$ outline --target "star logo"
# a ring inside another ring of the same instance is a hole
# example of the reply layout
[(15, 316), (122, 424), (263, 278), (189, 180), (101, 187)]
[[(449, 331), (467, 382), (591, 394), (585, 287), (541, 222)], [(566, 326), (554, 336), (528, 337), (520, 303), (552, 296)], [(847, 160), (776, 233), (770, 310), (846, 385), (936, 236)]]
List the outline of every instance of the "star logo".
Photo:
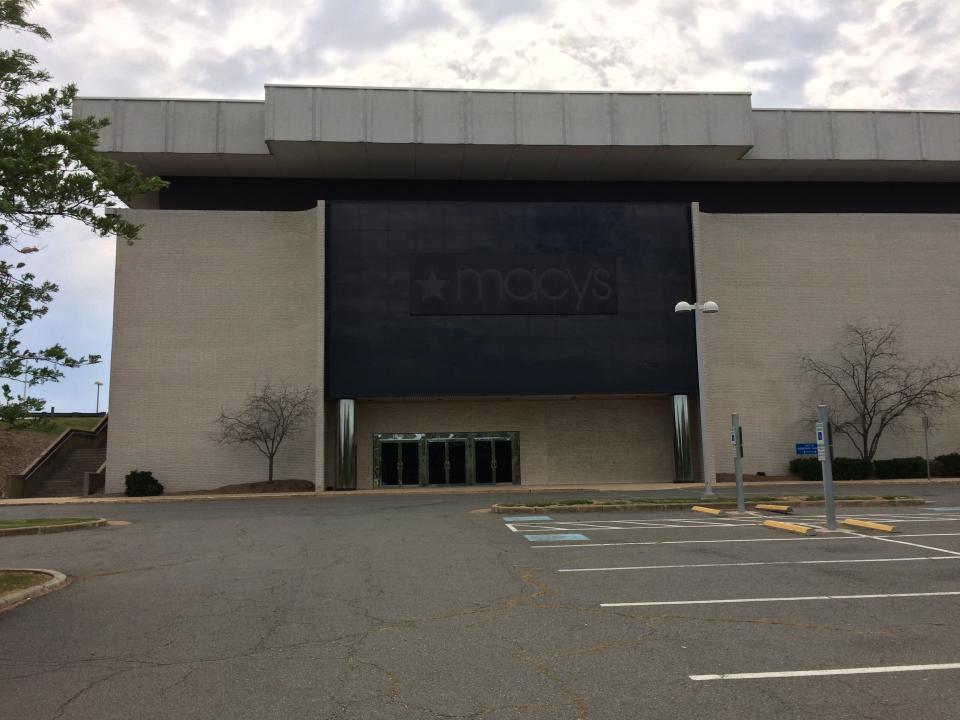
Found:
[(423, 293), (421, 301), (425, 301), (431, 299), (436, 299), (444, 303), (443, 289), (450, 281), (439, 279), (432, 268), (429, 275), (426, 280), (417, 280), (418, 284), (421, 286)]

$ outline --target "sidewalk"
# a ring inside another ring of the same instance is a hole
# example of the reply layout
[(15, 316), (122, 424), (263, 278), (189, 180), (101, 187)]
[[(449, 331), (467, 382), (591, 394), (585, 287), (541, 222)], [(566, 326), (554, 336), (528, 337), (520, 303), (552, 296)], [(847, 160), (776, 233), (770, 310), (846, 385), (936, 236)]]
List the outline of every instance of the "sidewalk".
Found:
[[(678, 496), (695, 496), (700, 494), (702, 485), (698, 483), (588, 483), (579, 485), (495, 486), (385, 488), (345, 491), (227, 494), (166, 495), (147, 497), (104, 496), (6, 499), (0, 501), (0, 508), (10, 506), (88, 504), (110, 504), (259, 499), (301, 497), (314, 497), (321, 499), (362, 496), (425, 495), (450, 494), (518, 494), (572, 492), (598, 492), (637, 493), (674, 490)], [(918, 485), (960, 485), (960, 478), (936, 478), (930, 480), (920, 479), (836, 481), (835, 487)], [(822, 487), (820, 482), (796, 480), (772, 480), (746, 483), (745, 488), (748, 494), (755, 488), (774, 486), (808, 488), (803, 494), (815, 494)], [(719, 489), (733, 489), (736, 483), (725, 482), (714, 485)]]

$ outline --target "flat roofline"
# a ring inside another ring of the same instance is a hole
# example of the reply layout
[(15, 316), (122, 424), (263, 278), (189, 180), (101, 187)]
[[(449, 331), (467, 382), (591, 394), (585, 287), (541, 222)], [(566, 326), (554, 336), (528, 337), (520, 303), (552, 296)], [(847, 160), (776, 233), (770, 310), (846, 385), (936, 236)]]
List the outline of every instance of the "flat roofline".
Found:
[(192, 102), (214, 102), (237, 103), (252, 103), (265, 104), (265, 99), (224, 98), (200, 97), (191, 98), (189, 97), (170, 97), (148, 96), (113, 96), (91, 95), (78, 95), (76, 99), (83, 100), (124, 101), (148, 101), (155, 102), (159, 101)]
[(862, 113), (866, 112), (879, 113), (907, 113), (960, 114), (960, 109), (908, 109), (900, 108), (896, 109), (874, 108), (841, 108), (819, 107), (787, 108), (789, 107), (753, 107), (753, 111), (798, 112), (823, 112), (846, 113)]
[[(615, 89), (593, 90), (521, 89), (497, 88), (460, 88), (415, 86), (359, 85), (335, 85), (292, 83), (265, 83), (264, 87), (348, 90), (371, 90), (447, 92), (495, 93), (600, 95), (651, 95), (694, 96), (711, 95), (752, 97), (752, 91), (640, 90), (621, 90)], [(876, 113), (889, 113), (960, 114), (960, 109), (936, 108), (888, 108), (868, 107), (858, 108), (846, 107), (836, 108), (823, 106), (799, 107), (772, 106), (768, 107), (752, 107), (752, 111), (809, 113), (816, 112), (851, 113), (871, 112)], [(77, 95), (78, 100), (163, 101), (188, 102), (265, 103), (265, 98), (229, 98), (207, 97)]]
[(324, 85), (288, 83), (265, 83), (265, 87), (354, 90), (388, 90), (486, 93), (522, 93), (545, 94), (583, 94), (594, 95), (617, 94), (654, 95), (719, 95), (752, 96), (751, 91), (698, 91), (694, 90), (672, 91), (648, 90), (618, 90), (614, 89), (596, 90), (523, 89), (495, 88), (476, 88), (464, 87), (456, 88), (412, 86), (376, 86), (354, 85)]

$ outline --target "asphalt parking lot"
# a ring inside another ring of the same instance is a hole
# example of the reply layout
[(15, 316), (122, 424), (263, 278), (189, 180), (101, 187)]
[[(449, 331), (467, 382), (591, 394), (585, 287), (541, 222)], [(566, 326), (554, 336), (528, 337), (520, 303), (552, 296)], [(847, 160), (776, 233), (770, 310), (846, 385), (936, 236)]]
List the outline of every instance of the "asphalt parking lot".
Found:
[[(0, 538), (0, 566), (56, 567), (74, 577), (72, 586), (0, 615), (0, 716), (14, 718), (677, 718), (956, 718), (960, 691), (960, 487), (896, 488), (896, 492), (928, 494), (936, 502), (925, 507), (842, 509), (841, 516), (878, 517), (898, 526), (898, 534), (849, 532), (800, 537), (761, 527), (756, 516), (714, 518), (686, 512), (560, 514), (530, 519), (476, 512), (498, 498), (475, 495), (307, 498), (44, 508), (0, 508), (3, 517), (95, 514), (130, 521), (131, 525), (63, 534)], [(822, 510), (810, 509), (794, 519), (822, 528)]]

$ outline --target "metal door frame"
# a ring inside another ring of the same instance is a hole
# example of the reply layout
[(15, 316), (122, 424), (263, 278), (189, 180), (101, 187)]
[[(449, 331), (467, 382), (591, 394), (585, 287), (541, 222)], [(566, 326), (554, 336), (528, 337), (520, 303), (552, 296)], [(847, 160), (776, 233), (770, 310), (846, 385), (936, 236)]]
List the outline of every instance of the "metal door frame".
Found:
[[(383, 442), (419, 442), (419, 487), (467, 487), (476, 485), (475, 452), (474, 440), (507, 440), (511, 442), (512, 459), (512, 485), (521, 485), (520, 450), (520, 433), (516, 431), (494, 431), (490, 432), (410, 433), (373, 433), (373, 486), (393, 489), (414, 486), (401, 484), (395, 485), (381, 485), (381, 446)], [(430, 440), (457, 440), (466, 442), (466, 484), (455, 484), (429, 485), (429, 461), (427, 445)], [(489, 485), (495, 487), (497, 482)]]

